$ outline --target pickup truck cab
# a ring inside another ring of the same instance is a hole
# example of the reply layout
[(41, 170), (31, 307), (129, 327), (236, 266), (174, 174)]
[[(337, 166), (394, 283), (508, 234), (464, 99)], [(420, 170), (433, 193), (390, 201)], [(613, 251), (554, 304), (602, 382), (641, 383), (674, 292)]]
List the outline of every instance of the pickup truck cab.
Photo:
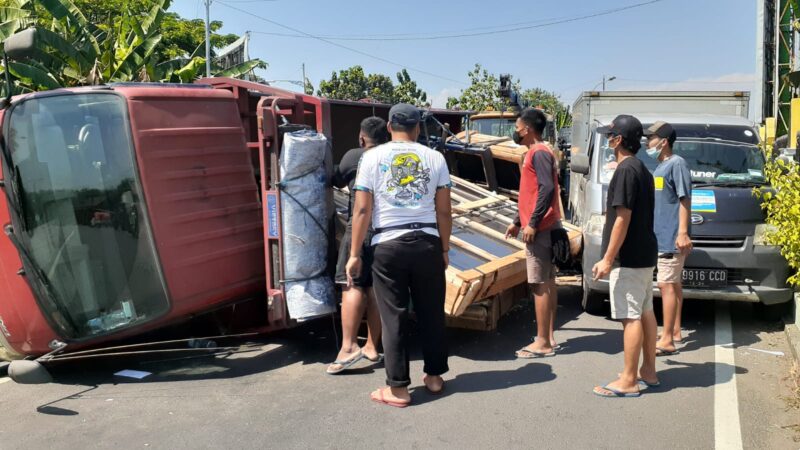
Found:
[[(657, 120), (668, 121), (676, 130), (678, 137), (673, 151), (687, 160), (692, 176), (692, 194), (691, 237), (695, 247), (687, 259), (683, 275), (684, 299), (726, 300), (778, 305), (790, 301), (793, 292), (786, 284), (789, 268), (777, 247), (768, 245), (766, 240), (767, 226), (756, 189), (770, 189), (763, 173), (765, 157), (759, 146), (759, 137), (753, 123), (742, 117), (701, 114), (688, 115), (672, 114), (634, 114), (646, 128)], [(584, 275), (582, 307), (587, 310), (599, 310), (609, 290), (608, 279), (594, 281), (590, 274), (594, 264), (601, 259), (601, 245), (608, 185), (616, 167), (615, 155), (607, 146), (606, 138), (595, 131), (598, 126), (612, 122), (613, 116), (596, 116), (587, 133), (586, 151), (578, 151), (573, 147), (571, 166), (572, 175), (569, 208), (573, 221), (583, 229), (584, 243), (582, 266)], [(646, 155), (644, 141), (637, 155), (652, 172), (659, 163)], [(654, 281), (654, 294), (661, 295)]]

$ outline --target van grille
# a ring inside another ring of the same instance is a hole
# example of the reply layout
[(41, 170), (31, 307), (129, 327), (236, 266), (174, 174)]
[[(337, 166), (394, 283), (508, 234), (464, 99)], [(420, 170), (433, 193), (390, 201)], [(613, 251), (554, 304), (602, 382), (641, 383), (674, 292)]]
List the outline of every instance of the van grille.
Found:
[(746, 239), (744, 236), (692, 236), (692, 242), (695, 247), (702, 248), (740, 248), (744, 246)]

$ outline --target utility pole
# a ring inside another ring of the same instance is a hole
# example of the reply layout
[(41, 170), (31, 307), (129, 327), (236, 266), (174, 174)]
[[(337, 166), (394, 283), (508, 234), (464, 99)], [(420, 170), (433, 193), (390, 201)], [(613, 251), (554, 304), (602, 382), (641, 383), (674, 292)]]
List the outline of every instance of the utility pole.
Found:
[(205, 33), (205, 43), (206, 65), (206, 77), (211, 77), (211, 55), (210, 32), (210, 7), (212, 0), (204, 0), (206, 10)]
[(306, 78), (305, 63), (302, 63), (302, 75), (303, 89), (303, 93), (306, 94)]

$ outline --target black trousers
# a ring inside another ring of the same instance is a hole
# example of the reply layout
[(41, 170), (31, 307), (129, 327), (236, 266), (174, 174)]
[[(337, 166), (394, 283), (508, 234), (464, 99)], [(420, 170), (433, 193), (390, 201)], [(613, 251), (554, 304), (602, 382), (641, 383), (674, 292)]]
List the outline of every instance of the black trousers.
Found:
[(413, 231), (395, 239), (378, 244), (374, 249), (373, 272), (373, 285), (381, 318), (385, 366), (387, 374), (387, 386), (401, 387), (410, 385), (409, 367), (408, 330), (409, 301), (412, 297), (421, 335), (425, 374), (440, 375), (448, 371), (444, 305), (446, 285), (441, 239), (421, 231)]

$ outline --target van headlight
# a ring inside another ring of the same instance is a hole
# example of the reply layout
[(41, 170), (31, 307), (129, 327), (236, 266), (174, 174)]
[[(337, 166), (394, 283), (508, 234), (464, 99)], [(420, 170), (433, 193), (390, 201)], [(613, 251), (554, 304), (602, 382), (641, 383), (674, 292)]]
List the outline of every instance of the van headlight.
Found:
[(603, 230), (605, 223), (605, 215), (596, 214), (591, 215), (584, 228), (584, 233), (587, 235), (602, 236)]
[(773, 245), (769, 239), (771, 235), (777, 232), (777, 227), (773, 225), (769, 224), (759, 224), (755, 227), (754, 238), (753, 242), (755, 246), (769, 246)]

